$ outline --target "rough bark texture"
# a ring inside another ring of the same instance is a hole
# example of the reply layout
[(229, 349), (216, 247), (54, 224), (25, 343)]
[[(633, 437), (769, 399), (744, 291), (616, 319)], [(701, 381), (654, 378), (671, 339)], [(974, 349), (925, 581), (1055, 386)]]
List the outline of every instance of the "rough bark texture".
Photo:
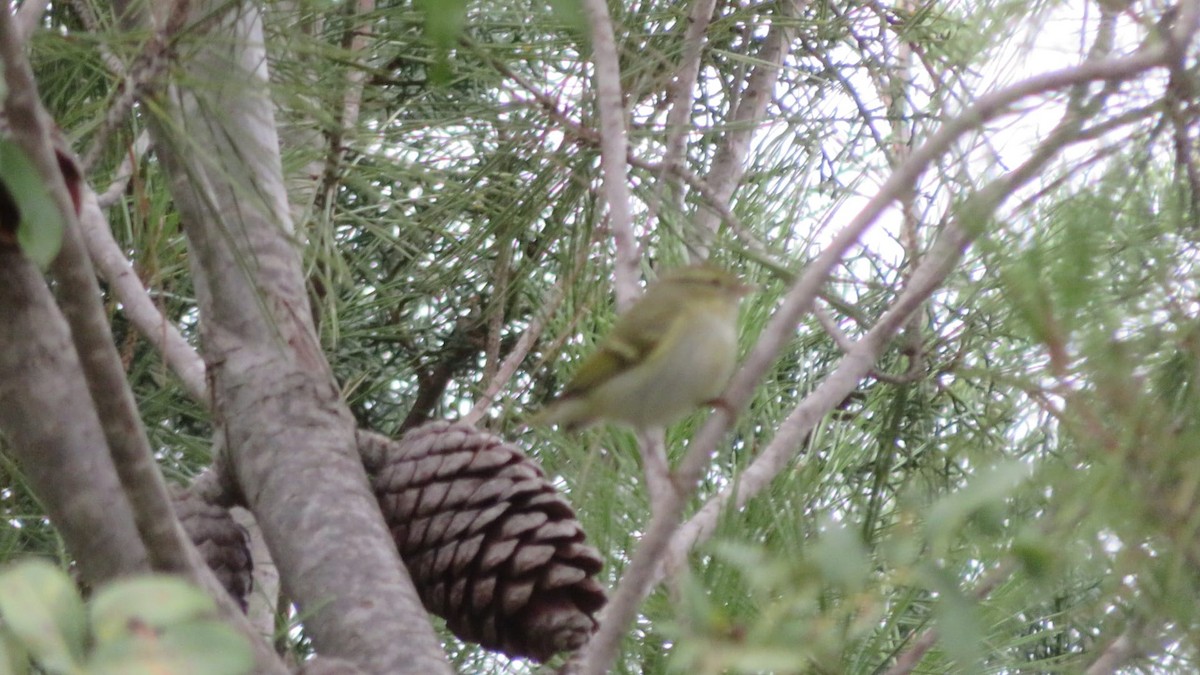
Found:
[(0, 351), (0, 425), (21, 468), (65, 542), (84, 582), (94, 584), (125, 574), (149, 570), (146, 553), (134, 525), (133, 514), (123, 492), (64, 319), (38, 270), (15, 249), (0, 248), (0, 341), (6, 347)]
[[(441, 647), (391, 542), (355, 448), (354, 425), (314, 333), (298, 255), (291, 238), (272, 105), (265, 89), (267, 78), (260, 17), (254, 8), (234, 6), (209, 29), (214, 32), (185, 62), (193, 89), (174, 91), (162, 102), (173, 118), (170, 125), (157, 123), (151, 128), (159, 156), (171, 176), (171, 193), (184, 218), (201, 315), (202, 349), (208, 369), (216, 421), (223, 426), (235, 476), (260, 525), (289, 595), (298, 605), (317, 652), (349, 659), (370, 673), (449, 673)], [(197, 17), (213, 7), (196, 7)]]

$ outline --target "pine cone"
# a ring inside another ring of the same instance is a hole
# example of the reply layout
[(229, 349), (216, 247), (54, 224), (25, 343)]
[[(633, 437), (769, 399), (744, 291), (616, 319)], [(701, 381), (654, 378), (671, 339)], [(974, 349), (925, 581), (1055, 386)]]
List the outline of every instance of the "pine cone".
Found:
[(603, 566), (598, 551), (584, 543), (585, 535), (570, 506), (551, 486), (540, 468), (515, 447), (469, 425), (437, 421), (415, 428), (395, 443), (367, 433), (360, 435), (360, 446), (372, 475), (372, 482), (393, 537), (428, 610), (446, 619), (448, 627), (460, 638), (515, 657), (524, 656), (543, 662), (557, 652), (579, 649), (597, 627), (593, 614), (606, 603), (605, 591), (593, 577)]
[(217, 579), (245, 612), (247, 607), (247, 599), (252, 586), (252, 572), (253, 564), (249, 547), (249, 536), (245, 529), (233, 519), (228, 510), (221, 506), (206, 503), (200, 496), (188, 490), (173, 485), (171, 492), (175, 512), (188, 536), (197, 548)]

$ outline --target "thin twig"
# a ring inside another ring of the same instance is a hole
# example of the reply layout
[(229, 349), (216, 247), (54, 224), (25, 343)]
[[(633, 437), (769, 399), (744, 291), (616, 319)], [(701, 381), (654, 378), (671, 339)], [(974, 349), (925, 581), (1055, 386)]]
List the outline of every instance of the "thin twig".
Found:
[[(785, 59), (788, 54), (795, 30), (793, 22), (773, 20), (767, 37), (759, 53), (755, 55), (757, 63), (731, 112), (727, 124), (730, 129), (716, 153), (706, 181), (711, 191), (710, 203), (719, 204), (726, 208), (745, 171), (746, 159), (752, 139), (764, 117)], [(716, 234), (718, 221), (717, 213), (702, 211), (690, 220), (694, 231), (687, 241), (690, 256), (693, 260), (707, 258), (709, 248)], [(800, 13), (807, 0), (792, 0), (780, 4), (781, 17), (789, 17)]]
[(157, 86), (167, 67), (172, 39), (183, 23), (182, 15), (186, 12), (189, 3), (185, 0), (174, 0), (171, 6), (168, 21), (147, 40), (138, 56), (127, 70), (117, 71), (123, 73), (124, 78), (98, 129), (92, 138), (91, 143), (80, 161), (81, 170), (84, 175), (89, 174), (103, 151), (110, 135), (126, 120), (135, 103), (147, 92)]
[(682, 57), (670, 89), (665, 130), (667, 135), (664, 145), (665, 149), (660, 170), (657, 177), (655, 198), (648, 205), (648, 227), (653, 228), (669, 190), (671, 194), (670, 200), (675, 208), (682, 209), (684, 193), (679, 184), (680, 175), (674, 171), (675, 167), (683, 168), (687, 137), (692, 130), (691, 121), (694, 95), (702, 52), (717, 0), (694, 0), (687, 21), (687, 26), (683, 39)]
[[(758, 257), (760, 262), (778, 271), (787, 269), (743, 223), (729, 207), (728, 200), (721, 198), (706, 181), (692, 172), (681, 162), (653, 162), (640, 157), (630, 151), (625, 158), (630, 165), (661, 176), (670, 176), (682, 180), (689, 188), (697, 193), (706, 207), (712, 209), (720, 218), (722, 223)], [(562, 126), (564, 131), (580, 142), (599, 147), (601, 137), (593, 130), (584, 126), (559, 108), (555, 99), (539, 89), (526, 78), (481, 50), (476, 50), (482, 57), (487, 58), (498, 72), (517, 83), (520, 88), (532, 96), (542, 109)], [(652, 219), (655, 205), (650, 203)]]
[(489, 380), (483, 393), (469, 412), (461, 420), (474, 425), (481, 420), (499, 392), (506, 386), (542, 334), (550, 317), (552, 317), (566, 297), (566, 283), (561, 283), (556, 285), (543, 306), (542, 310), (522, 333), (510, 353), (504, 358), (493, 377)]
[(671, 478), (670, 468), (665, 445), (665, 433), (663, 429), (652, 429), (638, 435), (646, 487), (651, 516), (668, 507), (670, 498), (677, 489)]
[(623, 311), (629, 307), (640, 293), (639, 283), (640, 254), (637, 241), (633, 231), (627, 170), (627, 148), (626, 113), (621, 93), (619, 60), (613, 27), (604, 0), (583, 0), (583, 8), (591, 29), (596, 96), (596, 104), (600, 121), (600, 138), (603, 191), (608, 206), (609, 226), (612, 232), (616, 251), (614, 265), (614, 287), (618, 311)]
[[(813, 312), (819, 323), (826, 332), (834, 341), (836, 346), (844, 353), (849, 353), (854, 347), (854, 342), (840, 328), (829, 313), (820, 305), (814, 303)], [(893, 384), (906, 384), (917, 380), (925, 375), (921, 359), (913, 358), (907, 371), (899, 375), (883, 372), (872, 367), (869, 376), (882, 382)]]
[[(1130, 57), (1100, 60), (1040, 75), (983, 96), (959, 116), (952, 119), (894, 170), (878, 191), (808, 267), (783, 300), (741, 369), (737, 372), (722, 398), (727, 405), (718, 408), (694, 438), (677, 472), (676, 485), (694, 485), (738, 413), (747, 405), (756, 385), (792, 337), (800, 316), (810, 308), (828, 274), (888, 206), (911, 190), (925, 170), (966, 133), (1007, 112), (1011, 104), (1026, 97), (1090, 81), (1113, 81), (1164, 65), (1180, 47), (1157, 44)], [(920, 305), (957, 261), (971, 237), (959, 227), (948, 226), (903, 295), (840, 365), (784, 422), (771, 445), (779, 451), (769, 454), (764, 451), (742, 477), (740, 488), (756, 466), (764, 483), (783, 468), (797, 443), (826, 411), (836, 405), (872, 367), (876, 353), (909, 314)], [(583, 664), (586, 673), (603, 673), (613, 661), (620, 637), (632, 621), (642, 598), (664, 575), (668, 559), (678, 561), (706, 529), (710, 531), (721, 503), (711, 502), (676, 534), (684, 500), (677, 498), (651, 520), (613, 597), (599, 630), (588, 645)], [(980, 196), (970, 212), (973, 220), (986, 216), (1005, 193), (994, 190)], [(670, 543), (672, 555), (662, 557)]]
[(204, 362), (174, 324), (163, 315), (113, 237), (111, 230), (102, 212), (96, 195), (88, 186), (83, 185), (80, 225), (90, 258), (121, 304), (123, 314), (160, 354), (167, 365), (179, 378), (188, 394), (195, 400), (207, 406), (208, 401)]
[(343, 45), (350, 53), (350, 65), (345, 77), (346, 85), (342, 99), (342, 107), (332, 131), (329, 133), (328, 146), (320, 183), (317, 193), (322, 205), (332, 203), (337, 186), (341, 177), (341, 167), (346, 151), (346, 136), (358, 123), (367, 71), (356, 62), (356, 57), (366, 49), (373, 34), (369, 23), (361, 18), (375, 11), (375, 0), (356, 0), (352, 7), (347, 4), (347, 10), (352, 13), (355, 19), (344, 35)]

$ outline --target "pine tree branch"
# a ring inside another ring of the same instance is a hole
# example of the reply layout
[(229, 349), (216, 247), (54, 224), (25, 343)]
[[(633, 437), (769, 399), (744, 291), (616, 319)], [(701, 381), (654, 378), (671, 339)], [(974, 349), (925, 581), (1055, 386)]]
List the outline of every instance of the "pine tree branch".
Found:
[[(830, 254), (848, 249), (892, 200), (903, 195), (930, 164), (962, 135), (1007, 112), (1010, 105), (1025, 97), (1093, 81), (1113, 81), (1166, 65), (1169, 55), (1166, 47), (1154, 47), (1129, 57), (1099, 60), (1034, 77), (980, 98), (975, 105), (945, 125), (893, 172), (882, 188), (807, 269), (788, 295), (724, 397), (736, 411), (746, 404), (755, 384), (789, 338), (800, 312), (795, 309), (810, 307), (818, 286), (836, 261)], [(901, 297), (846, 357), (826, 381), (792, 412), (770, 444), (742, 475), (737, 485), (737, 506), (743, 505), (746, 492), (761, 489), (789, 461), (796, 444), (826, 412), (836, 406), (875, 363), (875, 353), (885, 345), (894, 330), (932, 293), (960, 256), (963, 248), (974, 236), (961, 223), (951, 224), (938, 239)], [(1057, 152), (1075, 140), (1075, 134), (1059, 134), (1040, 145), (1034, 157), (1005, 178), (979, 191), (971, 204), (960, 209), (960, 220), (965, 213), (973, 227), (978, 227), (1009, 193), (1026, 181)], [(728, 498), (728, 489), (706, 504), (675, 536), (666, 563), (668, 567), (678, 563), (704, 532), (711, 532), (721, 508), (716, 503)], [(724, 410), (718, 410), (701, 431), (680, 468), (680, 474), (698, 476), (707, 459), (694, 459), (706, 448), (714, 447), (732, 419)], [(660, 580), (666, 568), (660, 567), (655, 579)], [(840, 384), (826, 389), (836, 379)], [(814, 398), (822, 403), (813, 407)]]
[[(96, 447), (108, 447), (111, 463), (130, 511), (129, 518), (140, 540), (136, 546), (119, 537), (120, 521), (80, 536), (81, 541), (101, 536), (129, 550), (105, 554), (85, 545), (79, 552), (102, 554), (109, 561), (80, 561), (81, 566), (95, 566), (126, 560), (108, 573), (128, 573), (137, 569), (131, 563), (144, 554), (153, 569), (179, 573), (206, 588), (215, 600), (223, 618), (245, 636), (253, 649), (259, 672), (280, 674), (287, 671), (277, 657), (262, 642), (183, 532), (173, 510), (163, 477), (152, 453), (105, 316), (96, 279), (80, 234), (74, 198), (79, 186), (69, 190), (68, 181), (82, 182), (81, 174), (64, 149), (57, 153), (51, 142), (49, 116), (40, 104), (32, 74), (8, 12), (0, 9), (0, 55), (7, 91), (4, 107), (13, 138), (33, 162), (65, 222), (62, 249), (50, 266), (59, 286), (59, 301), (70, 329), (71, 350), (80, 358), (72, 378), (82, 372), (91, 401), (76, 401), (78, 407), (49, 410), (96, 416), (104, 439), (63, 459), (62, 465), (46, 465), (58, 473), (71, 464), (90, 464), (97, 470), (79, 477), (104, 491), (108, 465), (94, 454)], [(92, 519), (73, 512), (81, 504), (94, 511), (97, 504), (106, 504), (106, 517), (121, 516), (120, 500), (99, 495), (91, 488), (61, 497), (75, 506), (65, 507), (73, 522), (57, 522), (67, 534), (81, 526), (93, 525)], [(30, 450), (41, 448), (50, 439), (18, 431)], [(46, 427), (64, 449), (72, 447), (60, 439), (72, 436), (74, 428)], [(25, 301), (41, 282), (27, 272)], [(54, 476), (56, 492), (69, 484), (67, 476)], [(46, 326), (40, 325), (23, 337), (47, 334)], [(28, 261), (22, 260), (12, 271), (29, 270)], [(73, 360), (60, 354), (59, 364), (70, 367)], [(33, 456), (33, 464), (45, 464), (46, 456)], [(25, 420), (15, 426), (30, 426)]]
[(208, 17), (205, 36), (182, 67), (191, 86), (146, 103), (161, 114), (149, 120), (152, 138), (189, 240), (201, 319), (202, 348), (209, 368), (214, 414), (223, 426), (236, 479), (261, 528), (290, 596), (306, 615), (305, 626), (318, 652), (348, 658), (370, 672), (437, 673), (450, 671), (442, 649), (393, 544), (355, 449), (354, 421), (341, 396), (314, 329), (299, 256), (294, 245), (272, 103), (267, 91), (268, 73), (261, 18), (256, 6), (215, 2), (196, 7), (195, 17)]
[(91, 188), (86, 183), (83, 187), (80, 220), (81, 230), (90, 258), (121, 304), (123, 314), (162, 357), (164, 361), (180, 380), (185, 390), (193, 400), (208, 405), (208, 397), (204, 361), (182, 335), (177, 327), (163, 315), (113, 237), (111, 229)]
[[(783, 20), (798, 13), (807, 0), (788, 0), (780, 4), (780, 16), (773, 21), (760, 53), (756, 55), (757, 64), (752, 71), (731, 112), (727, 124), (729, 128), (717, 152), (705, 182), (709, 186), (709, 202), (726, 206), (744, 175), (750, 143), (764, 118), (784, 61), (788, 55), (795, 30), (789, 21)], [(692, 260), (707, 259), (709, 246), (715, 237), (720, 215), (714, 210), (701, 210), (692, 220), (693, 237), (687, 241)]]
[[(809, 310), (833, 267), (891, 204), (909, 192), (923, 173), (963, 135), (1008, 112), (1012, 104), (1029, 96), (1095, 81), (1115, 81), (1170, 64), (1194, 33), (1194, 19), (1179, 21), (1189, 29), (1165, 45), (1155, 45), (1129, 57), (1099, 60), (1029, 78), (1012, 86), (981, 96), (974, 105), (947, 123), (897, 167), (869, 202), (834, 238), (792, 287), (722, 398), (727, 405), (717, 409), (693, 440), (676, 473), (676, 485), (695, 485), (737, 414), (747, 405), (755, 387), (791, 339), (800, 317)], [(823, 383), (791, 413), (769, 445), (741, 476), (737, 486), (739, 502), (748, 490), (760, 489), (789, 462), (797, 444), (826, 412), (833, 409), (872, 368), (879, 353), (906, 318), (932, 293), (953, 267), (981, 225), (1020, 180), (1028, 179), (1029, 163), (1010, 178), (980, 191), (962, 213), (972, 230), (955, 223), (947, 227), (901, 297)], [(677, 522), (683, 511), (683, 500), (676, 497), (651, 520), (612, 599), (599, 629), (583, 658), (583, 673), (603, 673), (615, 657), (617, 642), (632, 621), (642, 599), (701, 537), (711, 532), (723, 502), (730, 495), (728, 489), (707, 504), (681, 530)], [(1068, 139), (1055, 138), (1060, 150)]]
[(45, 12), (49, 5), (49, 0), (25, 0), (16, 9), (15, 19), (17, 36), (21, 43), (25, 44), (40, 25)]
[[(931, 628), (922, 632), (905, 651), (898, 656), (895, 664), (886, 671), (885, 675), (907, 675), (915, 669), (928, 650), (932, 648), (938, 638), (938, 632)], [(1000, 566), (988, 572), (972, 591), (971, 595), (977, 601), (981, 601), (990, 595), (995, 588), (1011, 575), (1012, 564), (1001, 564)]]
[(70, 337), (70, 329), (57, 307), (40, 271), (17, 250), (0, 249), (0, 329), (0, 405), (0, 427), (8, 442), (5, 449), (20, 461), (25, 476), (76, 563), (83, 582), (94, 585), (123, 575), (149, 570), (146, 552), (134, 522), (134, 517), (106, 447), (102, 429)]
[(173, 515), (169, 495), (145, 433), (100, 301), (100, 290), (80, 235), (76, 207), (66, 180), (81, 181), (77, 168), (70, 165), (71, 175), (63, 175), (69, 159), (57, 157), (51, 145), (49, 115), (41, 108), (31, 70), (22, 50), (24, 46), (7, 11), (0, 11), (0, 58), (8, 91), (4, 106), (13, 139), (32, 160), (66, 224), (62, 236), (62, 247), (51, 268), (58, 283), (59, 303), (70, 326), (71, 333), (116, 469), (132, 506), (135, 523), (145, 545), (152, 568), (197, 577), (186, 553), (186, 538)]
[(640, 261), (641, 256), (633, 229), (627, 171), (627, 147), (626, 113), (621, 90), (619, 60), (612, 23), (604, 0), (583, 0), (583, 9), (591, 29), (596, 105), (600, 121), (600, 137), (603, 190), (608, 207), (609, 226), (613, 236), (616, 253), (614, 264), (614, 286), (618, 311), (625, 311), (639, 295)]

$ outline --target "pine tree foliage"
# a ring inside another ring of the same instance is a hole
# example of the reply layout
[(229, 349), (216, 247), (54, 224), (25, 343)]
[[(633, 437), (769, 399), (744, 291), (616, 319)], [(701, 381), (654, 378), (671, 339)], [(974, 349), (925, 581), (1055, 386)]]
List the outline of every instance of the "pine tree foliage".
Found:
[[(679, 167), (665, 167), (679, 67), (688, 59), (691, 2), (608, 2), (619, 58), (634, 226), (643, 276), (687, 262), (699, 246), (758, 288), (741, 306), (741, 352), (751, 354), (797, 280), (900, 168), (948, 126), (967, 124), (834, 267), (707, 466), (683, 517), (701, 519), (714, 498), (741, 485), (802, 404), (908, 288), (949, 231), (968, 232), (961, 258), (849, 393), (819, 410), (819, 420), (790, 446), (782, 469), (736, 508), (728, 506), (641, 604), (620, 645), (617, 673), (1193, 672), (1197, 667), (1200, 476), (1200, 221), (1196, 51), (1190, 2), (717, 2), (705, 32)], [(358, 426), (395, 438), (429, 420), (462, 418), (495, 390), (479, 426), (526, 450), (570, 503), (605, 565), (600, 582), (617, 589), (653, 514), (635, 435), (603, 425), (577, 435), (525, 426), (614, 322), (614, 223), (604, 197), (592, 34), (577, 2), (293, 2), (266, 3), (263, 26), (289, 203), (320, 343)], [(115, 237), (164, 318), (198, 346), (201, 320), (188, 247), (160, 158), (137, 141), (160, 111), (143, 102), (106, 123), (129, 82), (111, 64), (134, 65), (147, 37), (124, 28), (107, 3), (51, 3), (28, 48), (41, 98), (74, 149), (97, 158), (86, 179), (102, 193), (132, 157), (134, 170), (106, 212)], [(113, 334), (162, 472), (183, 484), (209, 466), (214, 424), (205, 401), (194, 400), (105, 287)], [(16, 462), (0, 455), (0, 549), (5, 559), (35, 553), (71, 562)], [(1064, 78), (997, 103), (994, 92), (1098, 59), (1119, 60), (1169, 42), (1177, 33), (1189, 37), (1177, 63), (1107, 76)], [(534, 673), (537, 667), (458, 642), (441, 625), (439, 635), (460, 673)], [(180, 65), (210, 34), (199, 23), (172, 37), (163, 81), (191, 87)], [(666, 432), (667, 458), (679, 464), (712, 411), (703, 409)], [(291, 614), (287, 640), (310, 649), (303, 614)], [(777, 73), (769, 92), (749, 91), (747, 80), (767, 68)], [(730, 140), (749, 128), (748, 150), (729, 165)], [(776, 69), (770, 48), (781, 35), (788, 50)], [(768, 97), (761, 117), (745, 117), (756, 95)], [(737, 185), (728, 201), (714, 194), (731, 175)], [(497, 374), (514, 353), (516, 372)]]

